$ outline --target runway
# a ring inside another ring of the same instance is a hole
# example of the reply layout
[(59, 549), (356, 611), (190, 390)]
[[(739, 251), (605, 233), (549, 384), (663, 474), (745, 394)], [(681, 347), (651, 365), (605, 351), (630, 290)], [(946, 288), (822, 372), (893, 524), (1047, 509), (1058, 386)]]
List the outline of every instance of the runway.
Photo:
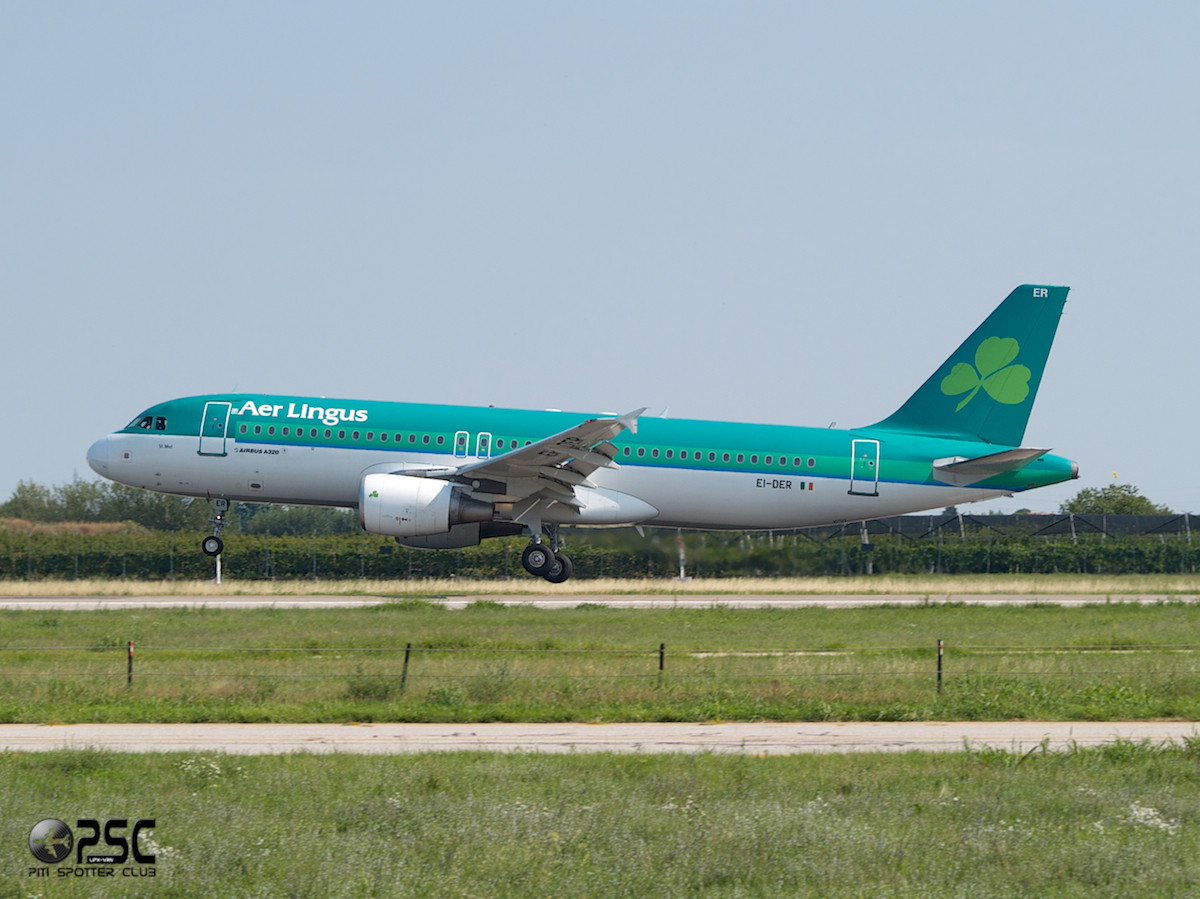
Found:
[(1166, 744), (1200, 736), (1196, 722), (1020, 722), (726, 723), (566, 724), (150, 724), (0, 725), (0, 751), (26, 752), (89, 748), (126, 753), (157, 752), (209, 752), (256, 755), (301, 752), (311, 753), (396, 754), (437, 751), (488, 751), (542, 753), (712, 753), (779, 756), (807, 753), (858, 752), (950, 751), (988, 747), (1024, 754), (1045, 742), (1049, 750), (1096, 746), (1120, 740)]
[[(773, 608), (856, 608), (876, 606), (917, 606), (947, 604), (982, 606), (1047, 604), (1071, 607), (1116, 602), (1146, 604), (1197, 599), (1193, 596), (1158, 594), (1118, 594), (1110, 596), (1092, 594), (715, 594), (676, 594), (471, 595), (432, 597), (423, 600), (444, 606), (450, 610), (460, 610), (477, 601), (510, 606), (523, 606), (547, 610), (568, 609), (587, 604), (636, 609)], [(203, 608), (254, 609), (353, 608), (398, 601), (397, 596), (289, 595), (264, 596), (231, 594), (204, 596), (167, 595), (153, 596), (0, 596), (0, 609), (73, 611), (84, 610)]]

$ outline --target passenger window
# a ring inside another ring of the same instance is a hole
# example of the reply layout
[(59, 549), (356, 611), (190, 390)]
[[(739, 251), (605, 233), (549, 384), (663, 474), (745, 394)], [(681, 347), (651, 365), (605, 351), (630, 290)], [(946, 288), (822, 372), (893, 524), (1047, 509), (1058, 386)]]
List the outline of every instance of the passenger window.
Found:
[(726, 463), (730, 462), (730, 454), (726, 452), (726, 453), (723, 454), (722, 461)]
[(716, 456), (715, 452), (709, 452), (708, 457), (708, 461), (712, 462), (716, 460)]
[(640, 457), (644, 457), (645, 455), (645, 448), (643, 447), (639, 447), (637, 451), (637, 455)]
[(339, 430), (338, 433), (338, 439), (340, 440), (344, 440), (346, 435), (346, 431), (344, 430)]
[(269, 426), (267, 431), (268, 435), (272, 435), (272, 437), (275, 433), (275, 427), (273, 426)]
[(745, 458), (743, 453), (738, 453), (736, 458), (737, 464), (742, 464)]
[(360, 440), (360, 432), (355, 430), (352, 434), (352, 438), (355, 442), (356, 441)]
[(809, 457), (807, 461), (807, 464), (809, 468), (815, 467), (815, 458)]
[(670, 448), (665, 451), (665, 456), (668, 460), (673, 458), (673, 452)]
[(758, 458), (757, 454), (755, 454), (751, 456), (751, 464), (757, 464), (758, 462)]

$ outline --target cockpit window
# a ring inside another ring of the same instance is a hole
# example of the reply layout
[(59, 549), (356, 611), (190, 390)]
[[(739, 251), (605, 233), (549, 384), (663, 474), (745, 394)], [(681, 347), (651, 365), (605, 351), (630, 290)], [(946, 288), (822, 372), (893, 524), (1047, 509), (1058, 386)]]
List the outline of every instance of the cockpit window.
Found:
[(126, 429), (133, 429), (162, 431), (166, 431), (167, 427), (167, 418), (164, 416), (156, 416), (148, 414), (144, 414), (137, 417), (126, 426)]

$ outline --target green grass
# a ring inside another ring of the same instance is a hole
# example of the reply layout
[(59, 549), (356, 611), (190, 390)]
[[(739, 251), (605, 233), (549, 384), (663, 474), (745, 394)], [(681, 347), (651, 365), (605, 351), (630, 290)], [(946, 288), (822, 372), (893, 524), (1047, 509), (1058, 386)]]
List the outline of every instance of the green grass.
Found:
[[(557, 612), (479, 602), (460, 612), (412, 599), (362, 609), (264, 610), (188, 609), (76, 612), (0, 611), (0, 721), (432, 721), (875, 720), (1200, 718), (1200, 635), (1193, 606), (1182, 602), (1151, 605), (1104, 603), (1085, 608), (936, 605), (916, 608), (628, 610), (589, 606)], [(936, 640), (947, 642), (943, 690), (936, 690)], [(133, 683), (126, 686), (128, 640), (135, 642)], [(665, 669), (659, 672), (658, 644), (666, 644)], [(414, 646), (405, 674), (404, 648)]]
[[(1016, 894), (1063, 897), (1182, 896), (1200, 891), (1200, 747), (1191, 742), (1162, 748), (1123, 742), (1101, 749), (1016, 755), (1000, 751), (790, 757), (488, 754), (466, 753), (377, 756), (118, 755), (92, 751), (0, 755), (1, 896), (447, 896), (718, 896), (1007, 897)], [(25, 873), (34, 862), (24, 843), (33, 824), (44, 818), (153, 817), (154, 879), (32, 879)]]

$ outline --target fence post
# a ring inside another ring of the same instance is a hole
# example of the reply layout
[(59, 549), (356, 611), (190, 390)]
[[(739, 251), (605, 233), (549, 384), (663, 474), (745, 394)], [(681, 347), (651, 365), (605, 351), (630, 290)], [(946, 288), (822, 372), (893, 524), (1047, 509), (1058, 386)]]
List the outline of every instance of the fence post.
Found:
[(939, 639), (937, 645), (937, 693), (941, 694), (942, 690), (943, 674), (944, 640)]
[(411, 641), (406, 646), (403, 663), (400, 687), (400, 692), (405, 692), (411, 649)]
[(128, 653), (127, 676), (127, 687), (130, 687), (132, 683), (134, 645), (134, 641), (128, 641)]
[(665, 643), (660, 643), (659, 652), (659, 663), (658, 667), (660, 674), (664, 671), (665, 661)]

